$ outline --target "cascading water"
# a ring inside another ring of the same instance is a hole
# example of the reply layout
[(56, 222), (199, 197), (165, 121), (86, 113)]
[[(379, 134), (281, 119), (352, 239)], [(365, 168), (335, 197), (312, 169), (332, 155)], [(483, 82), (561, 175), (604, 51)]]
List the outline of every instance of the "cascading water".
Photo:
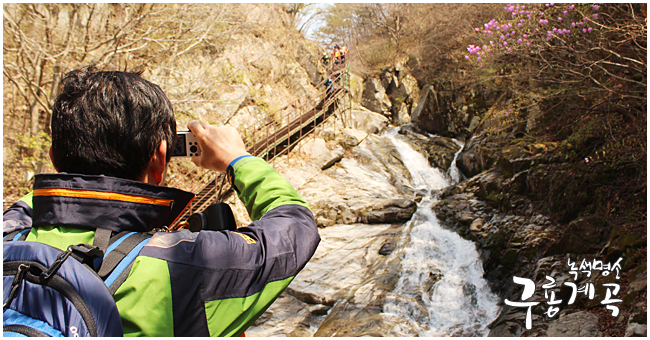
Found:
[[(498, 315), (498, 297), (492, 293), (483, 277), (482, 264), (474, 244), (462, 238), (457, 234), (442, 227), (431, 207), (436, 200), (435, 193), (450, 184), (449, 180), (457, 182), (459, 178), (459, 172), (450, 172), (448, 177), (439, 170), (431, 167), (425, 158), (413, 149), (397, 135), (397, 129), (391, 129), (384, 135), (393, 142), (413, 180), (413, 189), (424, 196), (416, 212), (405, 230), (409, 241), (404, 248), (390, 255), (401, 257), (402, 272), (393, 293), (394, 297), (384, 305), (384, 313), (405, 318), (418, 332), (420, 336), (486, 336), (489, 331), (487, 327)], [(451, 167), (455, 168), (455, 157)]]

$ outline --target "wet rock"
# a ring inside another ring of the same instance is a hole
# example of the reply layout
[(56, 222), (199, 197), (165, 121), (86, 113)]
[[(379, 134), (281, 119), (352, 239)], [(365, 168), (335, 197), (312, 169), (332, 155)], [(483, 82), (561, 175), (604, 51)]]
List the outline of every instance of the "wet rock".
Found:
[(434, 285), (442, 279), (444, 275), (439, 269), (432, 269), (427, 280), (424, 283), (423, 288), (423, 292), (430, 292)]
[(480, 231), (485, 222), (482, 218), (478, 218), (473, 221), (472, 222), (469, 229), (470, 231), (475, 232)]
[(414, 201), (405, 199), (397, 199), (393, 200), (380, 200), (374, 203), (365, 214), (359, 216), (359, 222), (370, 224), (385, 223), (399, 223), (408, 221), (416, 211), (417, 207), (416, 203)]
[(389, 242), (383, 244), (379, 250), (378, 253), (381, 255), (385, 256), (390, 254), (394, 251), (395, 247), (395, 244), (389, 241)]
[(375, 199), (361, 198), (357, 200), (348, 199), (340, 201), (323, 201), (312, 204), (312, 209), (316, 218), (318, 225), (323, 227), (331, 225), (331, 221), (341, 224), (363, 223), (370, 224), (401, 223), (409, 220), (415, 212), (417, 208), (416, 202), (412, 200), (402, 199)]
[(331, 306), (319, 304), (318, 305), (314, 305), (309, 307), (309, 310), (311, 314), (316, 315), (327, 315), (328, 311), (331, 309)]
[(459, 153), (456, 164), (460, 171), (468, 178), (472, 177), (492, 167), (495, 163), (498, 157), (497, 150), (486, 143), (486, 137), (481, 135), (475, 135), (466, 143), (462, 151)]
[(601, 332), (599, 330), (598, 317), (595, 315), (585, 311), (581, 311), (575, 313), (562, 315), (556, 320), (550, 322), (548, 327), (547, 336), (552, 337), (594, 337), (601, 336)]

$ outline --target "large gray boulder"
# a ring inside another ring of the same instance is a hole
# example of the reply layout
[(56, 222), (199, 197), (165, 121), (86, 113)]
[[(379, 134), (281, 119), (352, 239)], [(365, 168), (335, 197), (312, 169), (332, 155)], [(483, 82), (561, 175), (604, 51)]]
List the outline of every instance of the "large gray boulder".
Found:
[(361, 104), (369, 110), (382, 114), (387, 117), (391, 117), (391, 102), (389, 97), (386, 93), (386, 90), (382, 84), (381, 78), (371, 77), (364, 82), (364, 91), (363, 91)]
[(369, 134), (378, 134), (385, 129), (388, 125), (388, 119), (384, 116), (380, 114), (373, 112), (362, 107), (357, 110), (355, 109), (351, 111), (350, 123), (352, 128), (363, 131)]

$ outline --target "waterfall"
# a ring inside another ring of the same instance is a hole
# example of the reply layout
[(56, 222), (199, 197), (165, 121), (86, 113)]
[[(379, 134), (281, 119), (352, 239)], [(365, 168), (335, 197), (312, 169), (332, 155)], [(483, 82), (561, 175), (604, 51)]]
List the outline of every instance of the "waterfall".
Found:
[[(461, 179), (457, 169), (446, 175), (439, 170), (431, 167), (426, 159), (412, 148), (397, 135), (396, 129), (391, 129), (385, 134), (394, 144), (413, 179), (413, 186), (416, 191), (425, 195), (404, 231), (409, 241), (404, 247), (390, 255), (401, 257), (402, 270), (392, 298), (384, 305), (384, 313), (405, 318), (419, 332), (418, 336), (486, 336), (489, 331), (487, 327), (498, 315), (498, 297), (492, 293), (483, 277), (482, 263), (474, 244), (462, 238), (457, 234), (444, 228), (431, 208), (436, 201), (435, 192)], [(455, 167), (456, 153), (452, 167)]]
[(447, 173), (451, 180), (451, 185), (453, 185), (459, 183), (464, 177), (462, 173), (460, 171), (456, 166), (457, 158), (460, 153), (463, 149), (464, 148), (464, 144), (456, 139), (452, 139), (455, 143), (461, 147), (454, 155), (450, 168), (449, 168)]

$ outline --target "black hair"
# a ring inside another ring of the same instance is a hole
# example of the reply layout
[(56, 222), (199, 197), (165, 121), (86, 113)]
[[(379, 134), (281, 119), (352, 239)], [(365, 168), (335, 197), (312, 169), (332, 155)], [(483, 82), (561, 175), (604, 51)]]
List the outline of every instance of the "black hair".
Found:
[(162, 139), (167, 141), (167, 150), (166, 161), (169, 162), (176, 137), (176, 123), (171, 103), (160, 87), (140, 77), (140, 73), (133, 73), (114, 71), (97, 71), (93, 65), (66, 73), (62, 83), (62, 91), (54, 103), (51, 122), (52, 138), (52, 160), (56, 168), (62, 172), (110, 176), (135, 180), (140, 180)]

